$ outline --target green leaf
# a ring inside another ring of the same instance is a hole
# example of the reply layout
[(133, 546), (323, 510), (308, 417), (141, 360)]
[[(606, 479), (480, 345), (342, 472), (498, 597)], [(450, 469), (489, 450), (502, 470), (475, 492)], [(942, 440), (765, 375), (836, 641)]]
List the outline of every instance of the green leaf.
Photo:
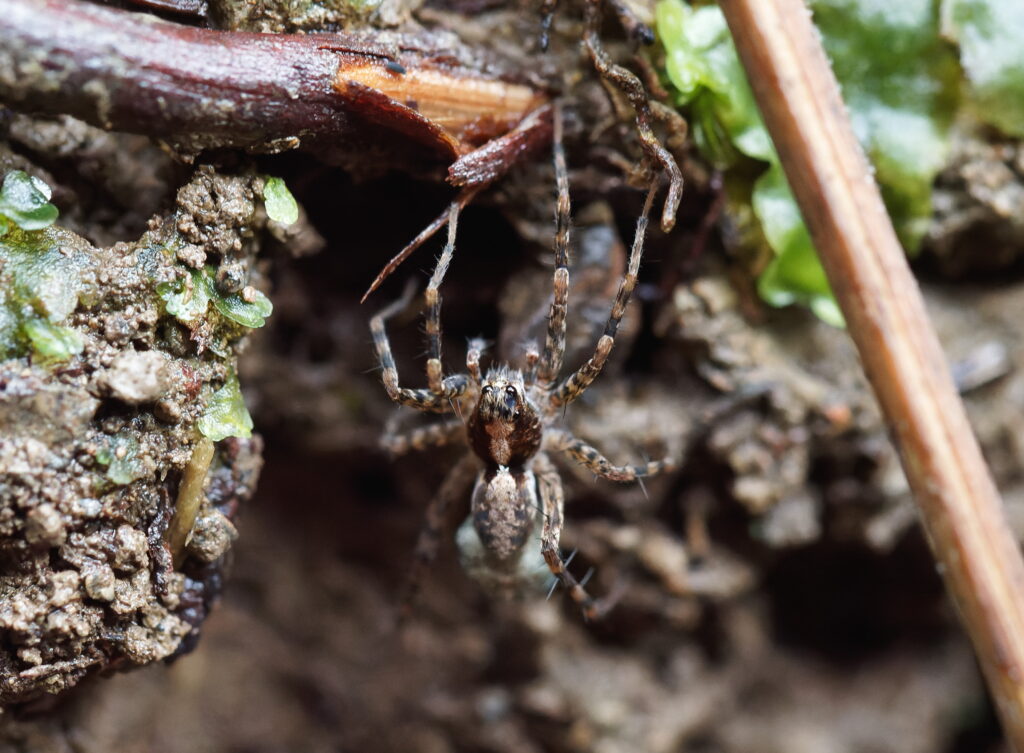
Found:
[(44, 362), (60, 362), (68, 360), (74, 355), (82, 352), (84, 345), (81, 337), (74, 329), (58, 326), (43, 318), (30, 318), (23, 322), (22, 328), (30, 343), (34, 352)]
[(735, 161), (735, 149), (750, 157), (768, 161), (776, 160), (772, 144), (761, 118), (723, 16), (717, 7), (709, 6), (693, 9), (678, 0), (665, 0), (656, 7), (657, 27), (666, 48), (666, 71), (669, 79), (678, 92), (677, 101), (681, 105), (692, 104), (695, 114), (695, 138), (706, 156), (720, 166), (727, 166)]
[(0, 359), (10, 358), (19, 352), (19, 324), (17, 316), (8, 306), (4, 292), (0, 289)]
[(1011, 136), (1024, 137), (1024, 4), (1019, 0), (943, 0), (943, 33), (960, 44), (960, 60), (969, 83), (971, 97), (981, 118)]
[(253, 425), (252, 419), (246, 408), (237, 377), (233, 372), (221, 388), (212, 394), (207, 406), (206, 410), (197, 423), (200, 433), (214, 441), (219, 441), (230, 436), (246, 438), (251, 436)]
[(166, 312), (185, 324), (192, 325), (205, 315), (211, 302), (219, 313), (227, 319), (250, 328), (262, 327), (273, 309), (271, 301), (262, 293), (253, 289), (246, 294), (251, 294), (252, 300), (248, 301), (239, 294), (223, 297), (217, 290), (214, 281), (216, 269), (210, 265), (200, 270), (190, 270), (189, 274), (172, 282), (157, 285), (157, 292), (164, 302)]
[(940, 37), (934, 0), (904, 0), (891, 4), (879, 4), (878, 0), (812, 0), (811, 7), (848, 107), (854, 129), (875, 168), (875, 175), (902, 243), (910, 253), (916, 251), (931, 215), (931, 185), (948, 158), (950, 145), (949, 130), (957, 104), (959, 72), (954, 54)]
[(33, 352), (37, 359), (45, 362), (66, 360), (83, 349), (82, 337), (70, 329), (59, 326), (78, 307), (81, 297), (89, 291), (90, 270), (94, 261), (82, 239), (59, 227), (44, 228), (36, 231), (25, 231), (12, 223), (7, 233), (0, 237), (0, 358), (23, 356)]
[(267, 214), (270, 219), (285, 224), (294, 224), (298, 219), (298, 206), (296, 201), (281, 178), (268, 177), (265, 182), (263, 192)]
[(95, 456), (97, 463), (107, 467), (106, 475), (115, 485), (127, 485), (146, 474), (145, 468), (138, 458), (138, 441), (129, 434), (118, 434), (110, 438), (108, 446), (99, 450)]
[(6, 291), (7, 305), (17, 309), (26, 308), (54, 323), (62, 322), (77, 306), (81, 295), (84, 291), (83, 273), (91, 262), (86, 254), (77, 253), (72, 234), (60, 228), (50, 228), (30, 233), (15, 227), (0, 239), (0, 284)]
[(0, 213), (12, 221), (23, 230), (29, 231), (42, 229), (53, 224), (58, 216), (58, 209), (49, 202), (52, 192), (46, 183), (19, 170), (7, 172), (0, 193)]
[(272, 302), (262, 293), (253, 289), (252, 294), (253, 301), (245, 301), (240, 294), (224, 297), (214, 291), (212, 299), (217, 310), (225, 317), (241, 325), (252, 328), (262, 327), (265, 323), (265, 319), (270, 316), (273, 310)]
[(159, 296), (164, 302), (164, 306), (167, 313), (185, 324), (193, 324), (206, 314), (210, 298), (211, 286), (203, 270), (190, 270), (189, 274), (170, 282), (158, 284), (156, 289)]
[(780, 166), (775, 163), (755, 184), (751, 205), (776, 256), (759, 278), (758, 291), (762, 298), (771, 305), (780, 307), (797, 303), (808, 305), (825, 321), (836, 326), (843, 326), (843, 318), (834, 300), (830, 287), (807, 230)]
[[(934, 0), (902, 0), (896, 4), (874, 0), (811, 0), (810, 4), (844, 94), (856, 132), (873, 164), (882, 192), (904, 246), (913, 252), (924, 234), (931, 212), (931, 184), (948, 155), (950, 125), (956, 105), (958, 75), (954, 56), (939, 37)], [(713, 5), (693, 9), (678, 0), (661, 0), (656, 9), (656, 28), (666, 50), (666, 75), (677, 92), (677, 102), (688, 109), (696, 141), (706, 158), (721, 168), (740, 167), (741, 155), (770, 164), (751, 189), (752, 201), (766, 241), (776, 255), (757, 284), (762, 297), (773, 306), (802, 302), (832, 324), (842, 320), (760, 115), (720, 10)], [(738, 176), (750, 175), (749, 162)]]

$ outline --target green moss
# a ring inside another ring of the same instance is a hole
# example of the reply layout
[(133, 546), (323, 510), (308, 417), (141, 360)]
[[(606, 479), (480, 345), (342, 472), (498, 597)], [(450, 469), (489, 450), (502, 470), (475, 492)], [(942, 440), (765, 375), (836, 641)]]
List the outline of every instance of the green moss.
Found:
[(285, 224), (294, 224), (298, 219), (298, 206), (296, 201), (281, 178), (268, 177), (265, 182), (263, 192), (267, 214), (270, 219)]
[(214, 281), (216, 269), (210, 265), (200, 270), (190, 270), (188, 274), (173, 282), (157, 285), (157, 292), (163, 301), (166, 313), (174, 317), (184, 324), (191, 326), (207, 315), (209, 304), (213, 303), (215, 310), (224, 318), (248, 328), (262, 327), (274, 308), (266, 296), (258, 291), (251, 291), (251, 300), (247, 301), (239, 294), (224, 296), (217, 291)]
[(46, 363), (66, 361), (83, 350), (84, 344), (81, 337), (75, 330), (54, 324), (43, 318), (28, 318), (22, 325), (22, 329), (27, 336), (34, 352), (42, 362)]
[(53, 226), (29, 232), (13, 225), (0, 239), (0, 357), (6, 358), (23, 356), (32, 353), (44, 362), (64, 361), (82, 350), (82, 339), (68, 328), (60, 326), (74, 311), (88, 291), (89, 268), (94, 262), (90, 255), (82, 252), (83, 241), (68, 231)]
[(252, 328), (258, 328), (263, 326), (267, 317), (272, 313), (273, 307), (269, 299), (261, 292), (252, 289), (252, 300), (246, 301), (241, 294), (224, 297), (214, 292), (211, 298), (217, 311), (223, 316), (245, 327)]
[(187, 274), (172, 282), (158, 284), (156, 289), (158, 294), (163, 301), (166, 313), (186, 325), (194, 324), (204, 317), (208, 308), (210, 286), (205, 275), (202, 270), (192, 270)]
[(0, 358), (20, 357), (31, 353), (42, 363), (64, 362), (83, 350), (84, 344), (79, 333), (59, 325), (73, 313), (86, 289), (85, 274), (92, 261), (88, 255), (77, 252), (84, 242), (72, 233), (52, 226), (58, 215), (56, 207), (49, 203), (51, 189), (40, 180), (21, 171), (12, 171), (6, 174), (0, 193)]
[(960, 59), (969, 87), (970, 97), (980, 118), (1011, 136), (1024, 137), (1024, 4), (1019, 0), (946, 0), (942, 3), (943, 33), (960, 44)]
[(213, 441), (219, 441), (228, 437), (251, 437), (253, 422), (244, 402), (237, 377), (233, 372), (221, 388), (210, 397), (206, 410), (198, 421), (197, 425), (201, 433)]
[(10, 228), (12, 223), (20, 229), (29, 231), (43, 229), (53, 224), (58, 216), (58, 209), (48, 201), (52, 194), (50, 187), (43, 181), (20, 170), (7, 172), (0, 193), (0, 235), (5, 234)]
[(110, 438), (107, 446), (98, 451), (95, 456), (97, 463), (106, 467), (106, 478), (116, 485), (127, 485), (144, 476), (146, 472), (144, 466), (139, 459), (138, 442), (132, 435), (125, 433), (120, 433)]

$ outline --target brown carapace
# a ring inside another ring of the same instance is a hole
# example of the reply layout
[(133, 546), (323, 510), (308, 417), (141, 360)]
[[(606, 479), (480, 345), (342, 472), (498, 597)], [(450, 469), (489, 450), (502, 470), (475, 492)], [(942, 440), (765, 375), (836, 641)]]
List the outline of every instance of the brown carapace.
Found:
[(606, 479), (627, 483), (674, 467), (671, 458), (638, 465), (617, 466), (561, 425), (566, 406), (581, 396), (600, 373), (612, 349), (616, 332), (636, 283), (655, 185), (650, 188), (636, 231), (627, 268), (604, 329), (591, 356), (578, 370), (559, 380), (565, 348), (569, 282), (570, 212), (569, 187), (561, 136), (561, 119), (557, 111), (554, 120), (554, 154), (558, 191), (554, 253), (554, 290), (543, 349), (528, 346), (521, 369), (502, 364), (482, 373), (480, 361), (484, 345), (479, 339), (469, 341), (465, 374), (445, 375), (442, 367), (439, 287), (454, 251), (458, 208), (453, 206), (448, 222), (448, 240), (425, 292), (426, 332), (428, 337), (427, 388), (412, 389), (401, 386), (385, 328), (387, 319), (408, 306), (411, 292), (371, 319), (371, 328), (385, 387), (391, 400), (427, 413), (453, 414), (461, 419), (427, 426), (402, 435), (387, 434), (381, 444), (394, 454), (444, 444), (464, 442), (468, 451), (452, 469), (428, 507), (426, 523), (419, 538), (405, 606), (410, 609), (426, 568), (435, 558), (448, 512), (472, 486), (470, 515), (456, 537), (466, 570), (491, 589), (516, 592), (525, 581), (536, 579), (540, 556), (589, 619), (601, 616), (607, 604), (592, 598), (569, 570), (559, 548), (563, 517), (563, 487), (551, 455), (560, 453)]

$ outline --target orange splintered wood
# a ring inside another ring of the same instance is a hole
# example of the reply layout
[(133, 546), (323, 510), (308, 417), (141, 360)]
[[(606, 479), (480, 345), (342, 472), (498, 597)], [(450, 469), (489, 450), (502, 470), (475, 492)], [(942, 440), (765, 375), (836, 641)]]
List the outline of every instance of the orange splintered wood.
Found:
[(721, 0), (721, 5), (787, 175), (898, 448), (940, 571), (970, 633), (1009, 739), (1017, 751), (1024, 751), (1024, 561), (1004, 515), (1001, 501), (970, 426), (939, 343), (865, 157), (855, 137), (820, 40), (803, 0)]
[(401, 65), (380, 61), (344, 56), (339, 65), (334, 88), (372, 120), (386, 119), (388, 125), (394, 129), (396, 119), (405, 120), (408, 134), (424, 142), (442, 144), (455, 156), (465, 154), (477, 147), (512, 130), (530, 113), (547, 101), (547, 97), (536, 89), (525, 85), (474, 76), (461, 71), (421, 66), (417, 64)]

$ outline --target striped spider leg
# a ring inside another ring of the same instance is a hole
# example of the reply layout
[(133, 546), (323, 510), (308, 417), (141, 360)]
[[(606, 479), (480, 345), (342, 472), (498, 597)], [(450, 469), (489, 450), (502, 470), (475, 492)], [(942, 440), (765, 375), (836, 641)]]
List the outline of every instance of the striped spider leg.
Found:
[(561, 479), (550, 455), (556, 453), (583, 465), (605, 480), (631, 482), (673, 468), (669, 459), (638, 465), (615, 466), (596, 449), (560, 426), (565, 407), (584, 393), (603, 369), (636, 282), (649, 212), (657, 186), (651, 185), (639, 220), (627, 268), (594, 354), (578, 369), (559, 382), (564, 358), (569, 285), (570, 201), (560, 111), (556, 105), (554, 120), (554, 156), (557, 190), (553, 291), (543, 348), (527, 347), (522, 369), (503, 364), (481, 371), (482, 341), (470, 340), (466, 358), (466, 373), (444, 376), (441, 360), (441, 300), (439, 289), (454, 247), (457, 209), (449, 221), (449, 238), (426, 291), (426, 331), (428, 338), (427, 389), (401, 388), (384, 327), (385, 321), (409, 302), (401, 299), (373, 318), (371, 327), (386, 390), (394, 402), (429, 413), (455, 413), (466, 418), (417, 429), (404, 435), (387, 434), (382, 443), (394, 453), (463, 441), (467, 449), (427, 508), (426, 522), (420, 535), (405, 605), (408, 612), (424, 571), (436, 555), (448, 512), (470, 489), (470, 515), (456, 535), (465, 570), (493, 590), (514, 593), (542, 561), (588, 618), (600, 617), (608, 605), (591, 597), (571, 572), (558, 547), (563, 518), (563, 492)]

